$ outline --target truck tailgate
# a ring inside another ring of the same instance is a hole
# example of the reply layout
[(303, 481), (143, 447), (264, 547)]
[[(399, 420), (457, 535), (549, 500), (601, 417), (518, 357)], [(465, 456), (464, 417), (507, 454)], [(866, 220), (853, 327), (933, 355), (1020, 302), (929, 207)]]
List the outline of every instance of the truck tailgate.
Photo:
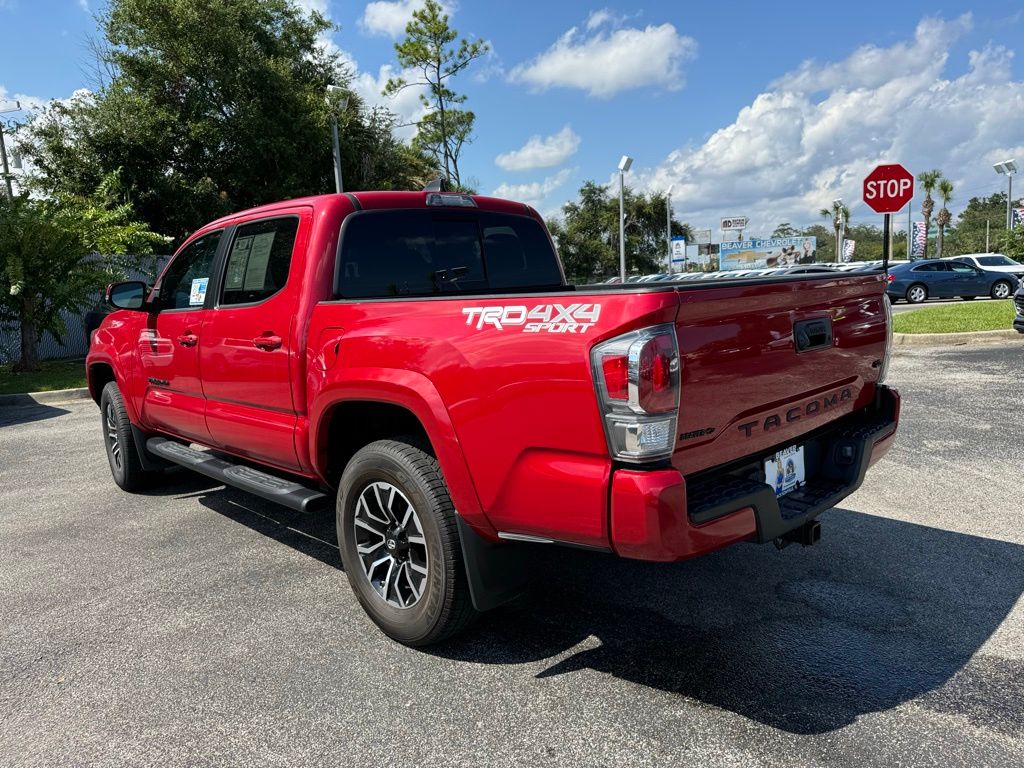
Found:
[(883, 276), (871, 275), (740, 285), (680, 289), (676, 326), (682, 362), (678, 439), (672, 465), (686, 475), (759, 452), (799, 442), (799, 437), (872, 402), (886, 343)]

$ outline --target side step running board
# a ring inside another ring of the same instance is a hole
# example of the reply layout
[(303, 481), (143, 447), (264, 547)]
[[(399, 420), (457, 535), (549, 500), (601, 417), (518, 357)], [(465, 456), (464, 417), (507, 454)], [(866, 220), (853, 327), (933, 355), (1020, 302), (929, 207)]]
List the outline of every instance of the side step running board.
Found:
[(324, 507), (329, 499), (326, 495), (298, 483), (280, 478), (246, 466), (233, 464), (210, 453), (197, 450), (178, 442), (159, 437), (152, 437), (146, 441), (146, 449), (153, 454), (224, 483), (251, 493), (299, 512), (306, 513), (314, 512)]

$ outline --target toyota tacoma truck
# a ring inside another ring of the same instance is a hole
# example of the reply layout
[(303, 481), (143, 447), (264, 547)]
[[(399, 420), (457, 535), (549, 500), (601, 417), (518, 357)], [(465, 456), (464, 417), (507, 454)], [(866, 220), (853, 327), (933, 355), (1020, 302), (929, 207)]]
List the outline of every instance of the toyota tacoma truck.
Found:
[(209, 223), (185, 241), (151, 288), (138, 281), (113, 284), (106, 293), (114, 310), (93, 335), (86, 364), (90, 393), (98, 405), (112, 478), (124, 491), (138, 491), (171, 465), (180, 465), (302, 513), (334, 508), (342, 564), (358, 601), (383, 632), (406, 645), (425, 645), (453, 635), (480, 613), (523, 593), (527, 573), (522, 542), (579, 547), (647, 561), (680, 561), (741, 542), (814, 544), (821, 535), (817, 517), (854, 491), (894, 439), (901, 400), (885, 383), (892, 330), (883, 273), (825, 274), (631, 285), (575, 286), (567, 284), (556, 250), (538, 212), (520, 202), (436, 191), (330, 194), (263, 206)]

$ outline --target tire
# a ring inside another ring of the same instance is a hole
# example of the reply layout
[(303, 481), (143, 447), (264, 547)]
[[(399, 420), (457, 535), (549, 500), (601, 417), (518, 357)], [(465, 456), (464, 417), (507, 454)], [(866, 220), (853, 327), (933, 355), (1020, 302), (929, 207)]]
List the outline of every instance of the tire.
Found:
[(972, 301), (976, 299), (977, 297), (972, 295), (970, 296), (961, 296), (960, 298), (965, 301)]
[(108, 463), (115, 483), (123, 490), (129, 492), (137, 492), (147, 487), (153, 476), (143, 469), (125, 406), (116, 382), (108, 382), (103, 389), (100, 402), (101, 420)]
[(907, 302), (913, 304), (920, 303), (926, 300), (928, 296), (927, 288), (922, 284), (916, 283), (907, 288), (906, 297)]
[(1006, 299), (1010, 298), (1013, 292), (1012, 286), (1010, 282), (1005, 280), (1000, 280), (993, 284), (990, 295), (994, 299)]
[(418, 647), (440, 642), (465, 629), (478, 615), (472, 604), (454, 508), (436, 458), (422, 442), (410, 436), (371, 443), (356, 453), (345, 468), (339, 486), (336, 509), (337, 534), (344, 569), (352, 589), (366, 613), (385, 634), (404, 645)]

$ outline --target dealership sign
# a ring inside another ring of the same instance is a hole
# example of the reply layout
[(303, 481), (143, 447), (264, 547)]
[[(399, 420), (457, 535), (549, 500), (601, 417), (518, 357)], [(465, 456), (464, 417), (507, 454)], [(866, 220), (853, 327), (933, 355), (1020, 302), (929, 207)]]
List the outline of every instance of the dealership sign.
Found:
[(756, 239), (721, 243), (719, 253), (719, 270), (761, 269), (814, 263), (816, 254), (816, 237), (793, 237), (783, 238)]
[(729, 217), (721, 219), (721, 230), (741, 230), (746, 228), (749, 222), (749, 217)]

